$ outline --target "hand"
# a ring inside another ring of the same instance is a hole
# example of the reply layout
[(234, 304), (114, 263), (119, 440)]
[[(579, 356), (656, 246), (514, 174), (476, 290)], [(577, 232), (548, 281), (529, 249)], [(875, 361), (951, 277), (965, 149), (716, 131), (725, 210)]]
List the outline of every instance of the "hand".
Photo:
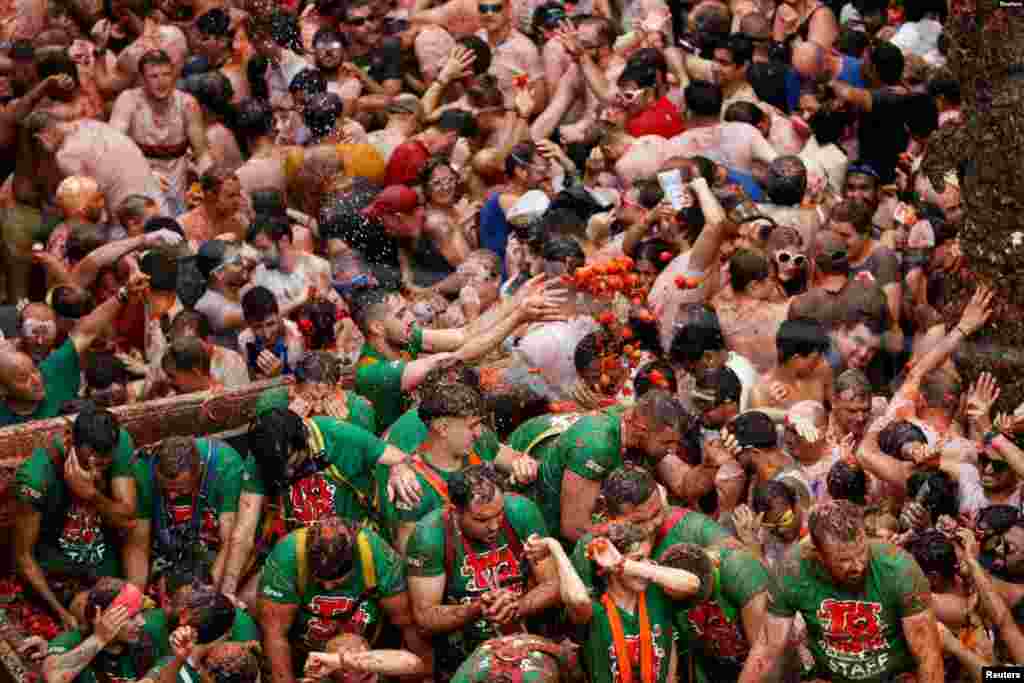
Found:
[(759, 513), (755, 514), (748, 505), (743, 504), (736, 507), (733, 512), (733, 519), (736, 530), (736, 534), (740, 541), (749, 546), (755, 546), (760, 544), (760, 532), (763, 519), (764, 513)]
[(341, 668), (341, 658), (339, 654), (323, 652), (311, 652), (307, 658), (304, 671), (306, 677), (314, 679), (322, 679)]
[(409, 506), (417, 506), (423, 493), (413, 466), (403, 463), (391, 466), (388, 481), (388, 497), (392, 501), (398, 500)]
[(238, 609), (242, 609), (243, 610), (247, 609), (247, 604), (242, 600), (233, 592), (228, 592), (222, 591), (223, 595)]
[(963, 312), (958, 326), (969, 336), (977, 331), (987, 323), (993, 311), (992, 307), (994, 292), (986, 286), (980, 284)]
[(258, 368), (263, 375), (269, 378), (278, 376), (283, 371), (283, 361), (271, 352), (270, 350), (264, 349), (257, 358), (257, 364)]
[(541, 156), (549, 161), (558, 163), (567, 169), (571, 169), (574, 165), (560, 146), (548, 139), (544, 139), (537, 142), (536, 144)]
[(784, 403), (790, 395), (790, 388), (785, 384), (778, 381), (771, 383), (768, 389), (770, 398), (777, 403)]
[(182, 660), (186, 660), (192, 655), (197, 644), (197, 639), (198, 635), (195, 628), (188, 626), (180, 626), (170, 635), (170, 643), (171, 649), (174, 655)]
[(517, 484), (529, 484), (536, 480), (539, 470), (539, 465), (536, 460), (525, 454), (523, 454), (513, 461), (512, 472), (514, 480)]
[(585, 382), (581, 380), (575, 383), (570, 392), (571, 399), (583, 410), (590, 410), (600, 408), (603, 397), (599, 391)]
[(105, 645), (112, 643), (123, 627), (128, 623), (130, 619), (127, 606), (122, 605), (109, 608), (97, 617), (94, 623), (93, 631), (97, 638)]
[(587, 556), (601, 569), (605, 571), (613, 570), (624, 558), (608, 538), (598, 537), (591, 541), (587, 548)]
[(528, 559), (535, 564), (541, 562), (549, 557), (552, 551), (552, 543), (558, 545), (558, 541), (548, 537), (543, 538), (536, 534), (531, 534), (526, 540), (524, 547), (524, 551)]
[(517, 90), (514, 99), (514, 103), (516, 110), (521, 118), (528, 119), (534, 110), (535, 100), (532, 92), (529, 87), (522, 87)]
[(483, 609), (483, 616), (490, 621), (497, 624), (505, 624), (515, 620), (518, 616), (519, 609), (518, 598), (515, 594), (508, 590), (501, 589), (484, 594), (482, 598), (484, 604)]
[(1018, 414), (1009, 415), (1001, 413), (996, 416), (994, 423), (994, 428), (1004, 434), (1017, 434), (1024, 431), (1024, 415)]
[(532, 322), (558, 320), (563, 317), (560, 308), (565, 298), (565, 292), (556, 288), (559, 283), (557, 279), (546, 280), (542, 274), (529, 280), (521, 289), (522, 295), (518, 291), (519, 305), (518, 309), (524, 320)]
[(859, 462), (856, 451), (856, 437), (851, 433), (842, 438), (838, 445), (840, 449), (840, 458), (849, 465), (855, 465), (859, 466)]
[(76, 39), (68, 49), (68, 55), (74, 63), (79, 64), (87, 68), (91, 67), (94, 62), (93, 46), (86, 40)]
[(181, 243), (184, 239), (182, 235), (170, 229), (162, 229), (155, 232), (147, 234), (145, 237), (146, 246), (150, 248), (169, 247), (176, 246)]
[(802, 419), (788, 420), (787, 418), (788, 423), (806, 443), (811, 444), (817, 443), (821, 436), (821, 434), (814, 424)]
[(30, 636), (17, 645), (17, 652), (22, 658), (26, 658), (34, 662), (38, 662), (45, 658), (48, 650), (48, 643), (45, 639), (38, 636)]
[(473, 75), (472, 65), (474, 64), (476, 57), (474, 52), (465, 47), (460, 45), (456, 45), (449, 54), (447, 59), (438, 76), (438, 80), (444, 85)]
[(556, 32), (555, 37), (563, 46), (568, 54), (577, 59), (583, 55), (584, 50), (578, 39), (577, 30), (570, 21), (564, 21)]
[(460, 137), (456, 142), (452, 149), (450, 159), (453, 169), (463, 169), (470, 161), (472, 157), (472, 151), (468, 138)]
[(720, 438), (713, 440), (706, 444), (704, 455), (704, 460), (705, 464), (713, 466), (717, 468), (722, 466), (728, 462), (736, 459), (741, 450), (735, 436), (726, 430), (722, 430)]
[(920, 503), (916, 501), (911, 501), (906, 504), (901, 512), (900, 519), (901, 525), (908, 530), (920, 530), (931, 526), (931, 515), (925, 507)]
[(987, 420), (990, 416), (992, 407), (1000, 396), (1000, 388), (993, 375), (987, 372), (983, 372), (971, 388), (967, 399), (966, 414), (971, 421)]
[(95, 481), (96, 476), (93, 472), (82, 467), (76, 453), (72, 453), (65, 461), (64, 468), (65, 481), (76, 497), (87, 502), (94, 500), (99, 494)]
[(587, 227), (587, 234), (598, 240), (608, 237), (610, 234), (611, 226), (617, 218), (615, 209), (610, 211), (594, 214), (590, 217)]
[(50, 75), (45, 81), (46, 92), (53, 96), (62, 96), (71, 92), (76, 88), (73, 79), (67, 74)]
[(965, 555), (968, 560), (976, 560), (980, 554), (980, 545), (973, 531), (967, 527), (958, 527), (956, 534), (957, 538), (964, 551)]
[(144, 300), (149, 291), (149, 276), (140, 271), (132, 274), (128, 281), (127, 286), (130, 301), (138, 303)]

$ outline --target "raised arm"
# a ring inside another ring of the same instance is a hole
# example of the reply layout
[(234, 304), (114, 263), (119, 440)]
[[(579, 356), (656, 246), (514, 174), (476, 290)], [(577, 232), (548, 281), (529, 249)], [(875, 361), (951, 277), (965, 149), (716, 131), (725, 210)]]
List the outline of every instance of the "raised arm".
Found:
[(606, 539), (595, 539), (593, 558), (597, 565), (607, 571), (612, 571), (627, 577), (651, 581), (675, 593), (688, 596), (693, 595), (700, 589), (701, 581), (697, 576), (685, 570), (662, 566), (649, 561), (636, 561), (626, 558)]
[(587, 588), (579, 576), (558, 540), (551, 538), (540, 539), (532, 535), (527, 541), (527, 552), (532, 554), (541, 555), (546, 551), (554, 562), (558, 574), (559, 588), (559, 593), (573, 623), (582, 625), (589, 623), (593, 616), (593, 605)]

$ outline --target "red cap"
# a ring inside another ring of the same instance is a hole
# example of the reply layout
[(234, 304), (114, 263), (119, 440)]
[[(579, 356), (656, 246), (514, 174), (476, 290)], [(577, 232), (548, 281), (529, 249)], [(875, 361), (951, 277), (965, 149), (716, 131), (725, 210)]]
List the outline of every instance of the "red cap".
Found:
[(430, 153), (426, 146), (419, 140), (413, 140), (403, 143), (394, 149), (387, 163), (385, 180), (388, 185), (405, 185), (415, 183), (420, 173), (430, 158)]
[(422, 228), (424, 220), (424, 213), (419, 207), (419, 197), (415, 191), (403, 185), (393, 185), (384, 189), (362, 213), (366, 216), (380, 220), (385, 226), (389, 232), (398, 237), (412, 237), (417, 236)]

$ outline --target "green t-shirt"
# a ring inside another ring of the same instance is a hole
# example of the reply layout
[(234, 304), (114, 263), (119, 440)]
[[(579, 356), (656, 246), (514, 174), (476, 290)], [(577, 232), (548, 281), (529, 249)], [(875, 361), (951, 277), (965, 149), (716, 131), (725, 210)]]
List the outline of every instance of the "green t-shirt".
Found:
[[(355, 385), (357, 392), (370, 400), (376, 412), (378, 429), (381, 433), (390, 427), (408, 406), (409, 397), (402, 392), (402, 376), (406, 366), (407, 360), (390, 361), (367, 343), (363, 346), (357, 365)], [(408, 356), (408, 360), (416, 360), (423, 349), (423, 330), (414, 326), (407, 348), (402, 357)]]
[(358, 546), (353, 551), (353, 567), (339, 586), (329, 590), (320, 585), (307, 569), (307, 582), (304, 588), (299, 585), (299, 565), (297, 557), (297, 532), (292, 532), (276, 545), (266, 561), (260, 581), (260, 595), (274, 603), (300, 605), (290, 634), (293, 639), (298, 639), (308, 648), (323, 648), (329, 640), (342, 633), (354, 633), (372, 640), (383, 617), (379, 601), (407, 591), (405, 567), (401, 557), (376, 533), (368, 529), (359, 531), (368, 541), (376, 584), (373, 589), (368, 589), (368, 578)]
[[(345, 421), (361, 428), (371, 433), (376, 433), (376, 415), (373, 407), (367, 399), (352, 391), (346, 391), (346, 404), (348, 411), (348, 415)], [(257, 414), (272, 407), (288, 407), (290, 400), (290, 394), (288, 386), (280, 386), (265, 390), (258, 400), (256, 410)]]
[[(601, 600), (593, 602), (593, 616), (587, 628), (587, 637), (583, 647), (583, 659), (592, 683), (619, 683), (618, 673), (620, 664), (617, 660), (607, 612)], [(651, 584), (645, 592), (648, 615), (653, 641), (655, 680), (661, 683), (667, 683), (673, 636), (673, 608), (671, 602), (658, 586)], [(633, 681), (641, 680), (640, 633), (639, 606), (634, 614), (618, 608), (624, 637), (633, 667)]]
[[(458, 669), (452, 678), (450, 683), (490, 683), (497, 677), (492, 677), (492, 672), (509, 671), (494, 666), (496, 658), (491, 642), (486, 642), (479, 646), (473, 653)], [(560, 671), (559, 662), (550, 654), (534, 650), (529, 652), (518, 662), (509, 663), (513, 667), (519, 669), (521, 683), (538, 683), (542, 681), (559, 681)]]
[[(729, 532), (709, 517), (699, 512), (671, 506), (666, 509), (664, 526), (671, 523), (672, 518), (679, 518), (665, 533), (663, 528), (658, 530), (652, 557), (656, 560), (672, 545), (683, 543), (693, 544), (708, 548), (730, 537)], [(596, 597), (603, 593), (606, 588), (606, 581), (597, 575), (595, 563), (587, 557), (587, 547), (594, 537), (592, 533), (585, 533), (575, 545), (570, 559), (578, 574), (592, 596)], [(681, 511), (683, 516), (678, 517)]]
[(771, 578), (766, 568), (749, 551), (723, 548), (717, 552), (719, 564), (715, 571), (714, 587), (710, 599), (699, 603), (692, 600), (677, 605), (675, 624), (680, 650), (693, 650), (696, 654), (697, 681), (705, 683), (738, 678), (750, 649), (750, 644), (743, 629), (742, 610), (754, 597), (771, 588)]
[[(327, 467), (292, 484), (283, 498), (285, 525), (289, 531), (308, 525), (327, 516), (335, 516), (359, 525), (375, 512), (373, 499), (375, 487), (374, 469), (387, 447), (385, 442), (366, 430), (335, 418), (318, 416), (311, 418), (323, 437)], [(257, 475), (254, 463), (247, 477), (246, 490), (264, 495), (265, 487)]]
[(58, 417), (62, 405), (67, 401), (77, 398), (80, 389), (81, 373), (78, 354), (70, 338), (61, 346), (52, 352), (40, 363), (39, 368), (46, 395), (31, 415), (17, 415), (12, 412), (5, 401), (0, 400), (0, 428), (36, 420)]
[[(122, 652), (115, 655), (110, 653), (102, 652), (70, 683), (133, 683), (143, 677), (149, 669), (160, 659), (169, 655), (169, 635), (167, 630), (166, 617), (162, 609), (150, 609), (143, 613), (145, 621), (143, 643), (124, 648)], [(61, 655), (71, 651), (83, 642), (86, 636), (78, 629), (61, 634), (51, 641), (48, 646), (47, 657)], [(97, 671), (103, 672), (105, 680), (100, 681), (96, 675)]]
[(566, 471), (570, 471), (588, 480), (600, 482), (613, 470), (623, 465), (621, 434), (622, 407), (616, 407), (606, 411), (581, 417), (559, 437), (548, 455), (540, 464), (539, 473), (538, 502), (548, 526), (557, 536), (561, 536), (561, 491), (563, 478)]
[[(227, 639), (228, 642), (248, 642), (253, 641), (260, 642), (261, 636), (259, 629), (252, 617), (245, 610), (238, 608), (236, 612), (235, 619)], [(178, 673), (177, 680), (183, 683), (199, 683), (203, 679), (189, 661), (185, 661)], [(162, 670), (174, 661), (174, 657), (169, 655), (160, 659), (145, 675), (145, 679), (155, 682), (159, 681)]]
[[(71, 575), (120, 576), (120, 568), (117, 552), (112, 544), (114, 540), (95, 507), (74, 498), (63, 480), (63, 471), (58, 471), (47, 449), (37, 448), (18, 468), (15, 478), (15, 494), (19, 501), (32, 507), (42, 514), (39, 538), (34, 552), (37, 561), (44, 572)], [(121, 428), (110, 468), (107, 473), (106, 484), (117, 478), (130, 478), (134, 476), (133, 454), (134, 446), (131, 435)], [(64, 447), (55, 439), (53, 446), (63, 459)]]
[[(157, 497), (152, 460), (139, 460), (136, 468), (139, 493), (137, 518), (150, 520), (155, 524), (178, 527), (192, 523), (194, 511), (201, 516), (198, 526), (199, 538), (206, 549), (216, 551), (221, 547), (219, 519), (223, 513), (237, 513), (246, 468), (242, 458), (235, 449), (223, 441), (198, 438), (194, 441), (199, 452), (206, 482), (200, 484), (200, 494), (198, 498), (191, 496), (180, 497), (171, 502)], [(162, 513), (165, 518), (158, 523), (154, 516)]]
[(509, 435), (508, 444), (514, 450), (528, 454), (539, 462), (543, 462), (553, 450), (559, 436), (570, 428), (582, 417), (585, 413), (560, 413), (541, 415), (530, 419), (520, 425)]
[[(443, 506), (445, 502), (441, 496), (422, 474), (417, 474), (422, 493), (419, 503), (414, 507), (409, 507), (398, 501), (391, 501), (386, 494), (388, 468), (377, 468), (377, 483), (384, 526), (392, 535), (396, 534), (399, 523), (416, 523), (430, 512)], [(414, 453), (425, 440), (429, 430), (419, 417), (417, 410), (413, 408), (401, 416), (389, 429), (384, 438), (392, 445), (407, 453)], [(474, 442), (473, 451), (483, 462), (493, 462), (497, 456), (500, 445), (494, 432), (488, 429)], [(444, 470), (433, 465), (427, 456), (422, 456), (428, 467), (432, 470), (447, 484), (456, 472)]]
[(809, 648), (821, 673), (836, 683), (884, 680), (917, 667), (903, 634), (902, 619), (916, 615), (927, 609), (930, 591), (929, 582), (913, 558), (899, 547), (879, 542), (869, 542), (869, 559), (863, 591), (856, 594), (834, 585), (826, 569), (809, 543), (801, 542), (791, 549), (777, 568), (768, 610), (774, 616), (785, 618), (801, 614), (807, 626)]
[[(453, 563), (458, 569), (449, 575), (445, 562), (448, 540), (443, 509), (436, 509), (418, 522), (407, 546), (407, 568), (410, 576), (431, 577), (446, 575), (444, 604), (467, 603), (478, 598), (494, 584), (525, 594), (531, 571), (526, 556), (516, 557), (505, 529), (500, 530), (497, 543), (489, 546), (474, 541), (469, 544), (475, 558), (468, 558), (463, 543), (455, 539)], [(435, 637), (436, 671), (452, 673), (482, 642), (501, 635), (489, 621), (482, 619), (459, 631)], [(532, 501), (514, 494), (504, 494), (505, 513), (508, 523), (521, 544), (533, 533), (542, 538), (547, 536), (547, 529), (539, 509)]]

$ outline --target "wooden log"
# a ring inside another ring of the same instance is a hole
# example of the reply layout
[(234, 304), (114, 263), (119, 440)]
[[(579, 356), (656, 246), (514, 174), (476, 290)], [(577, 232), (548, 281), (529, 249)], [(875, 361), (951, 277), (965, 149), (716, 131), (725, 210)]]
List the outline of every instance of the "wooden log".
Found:
[[(257, 400), (266, 389), (291, 383), (293, 378), (286, 377), (252, 383), (244, 386), (214, 393), (202, 392), (118, 407), (112, 410), (124, 428), (131, 434), (136, 446), (149, 445), (169, 436), (214, 434), (245, 426), (252, 419)], [(9, 487), (21, 462), (30, 455), (35, 448), (48, 446), (57, 437), (69, 444), (74, 415), (44, 420), (40, 420), (0, 429), (0, 528), (14, 523), (10, 511), (14, 498), (8, 494)]]

